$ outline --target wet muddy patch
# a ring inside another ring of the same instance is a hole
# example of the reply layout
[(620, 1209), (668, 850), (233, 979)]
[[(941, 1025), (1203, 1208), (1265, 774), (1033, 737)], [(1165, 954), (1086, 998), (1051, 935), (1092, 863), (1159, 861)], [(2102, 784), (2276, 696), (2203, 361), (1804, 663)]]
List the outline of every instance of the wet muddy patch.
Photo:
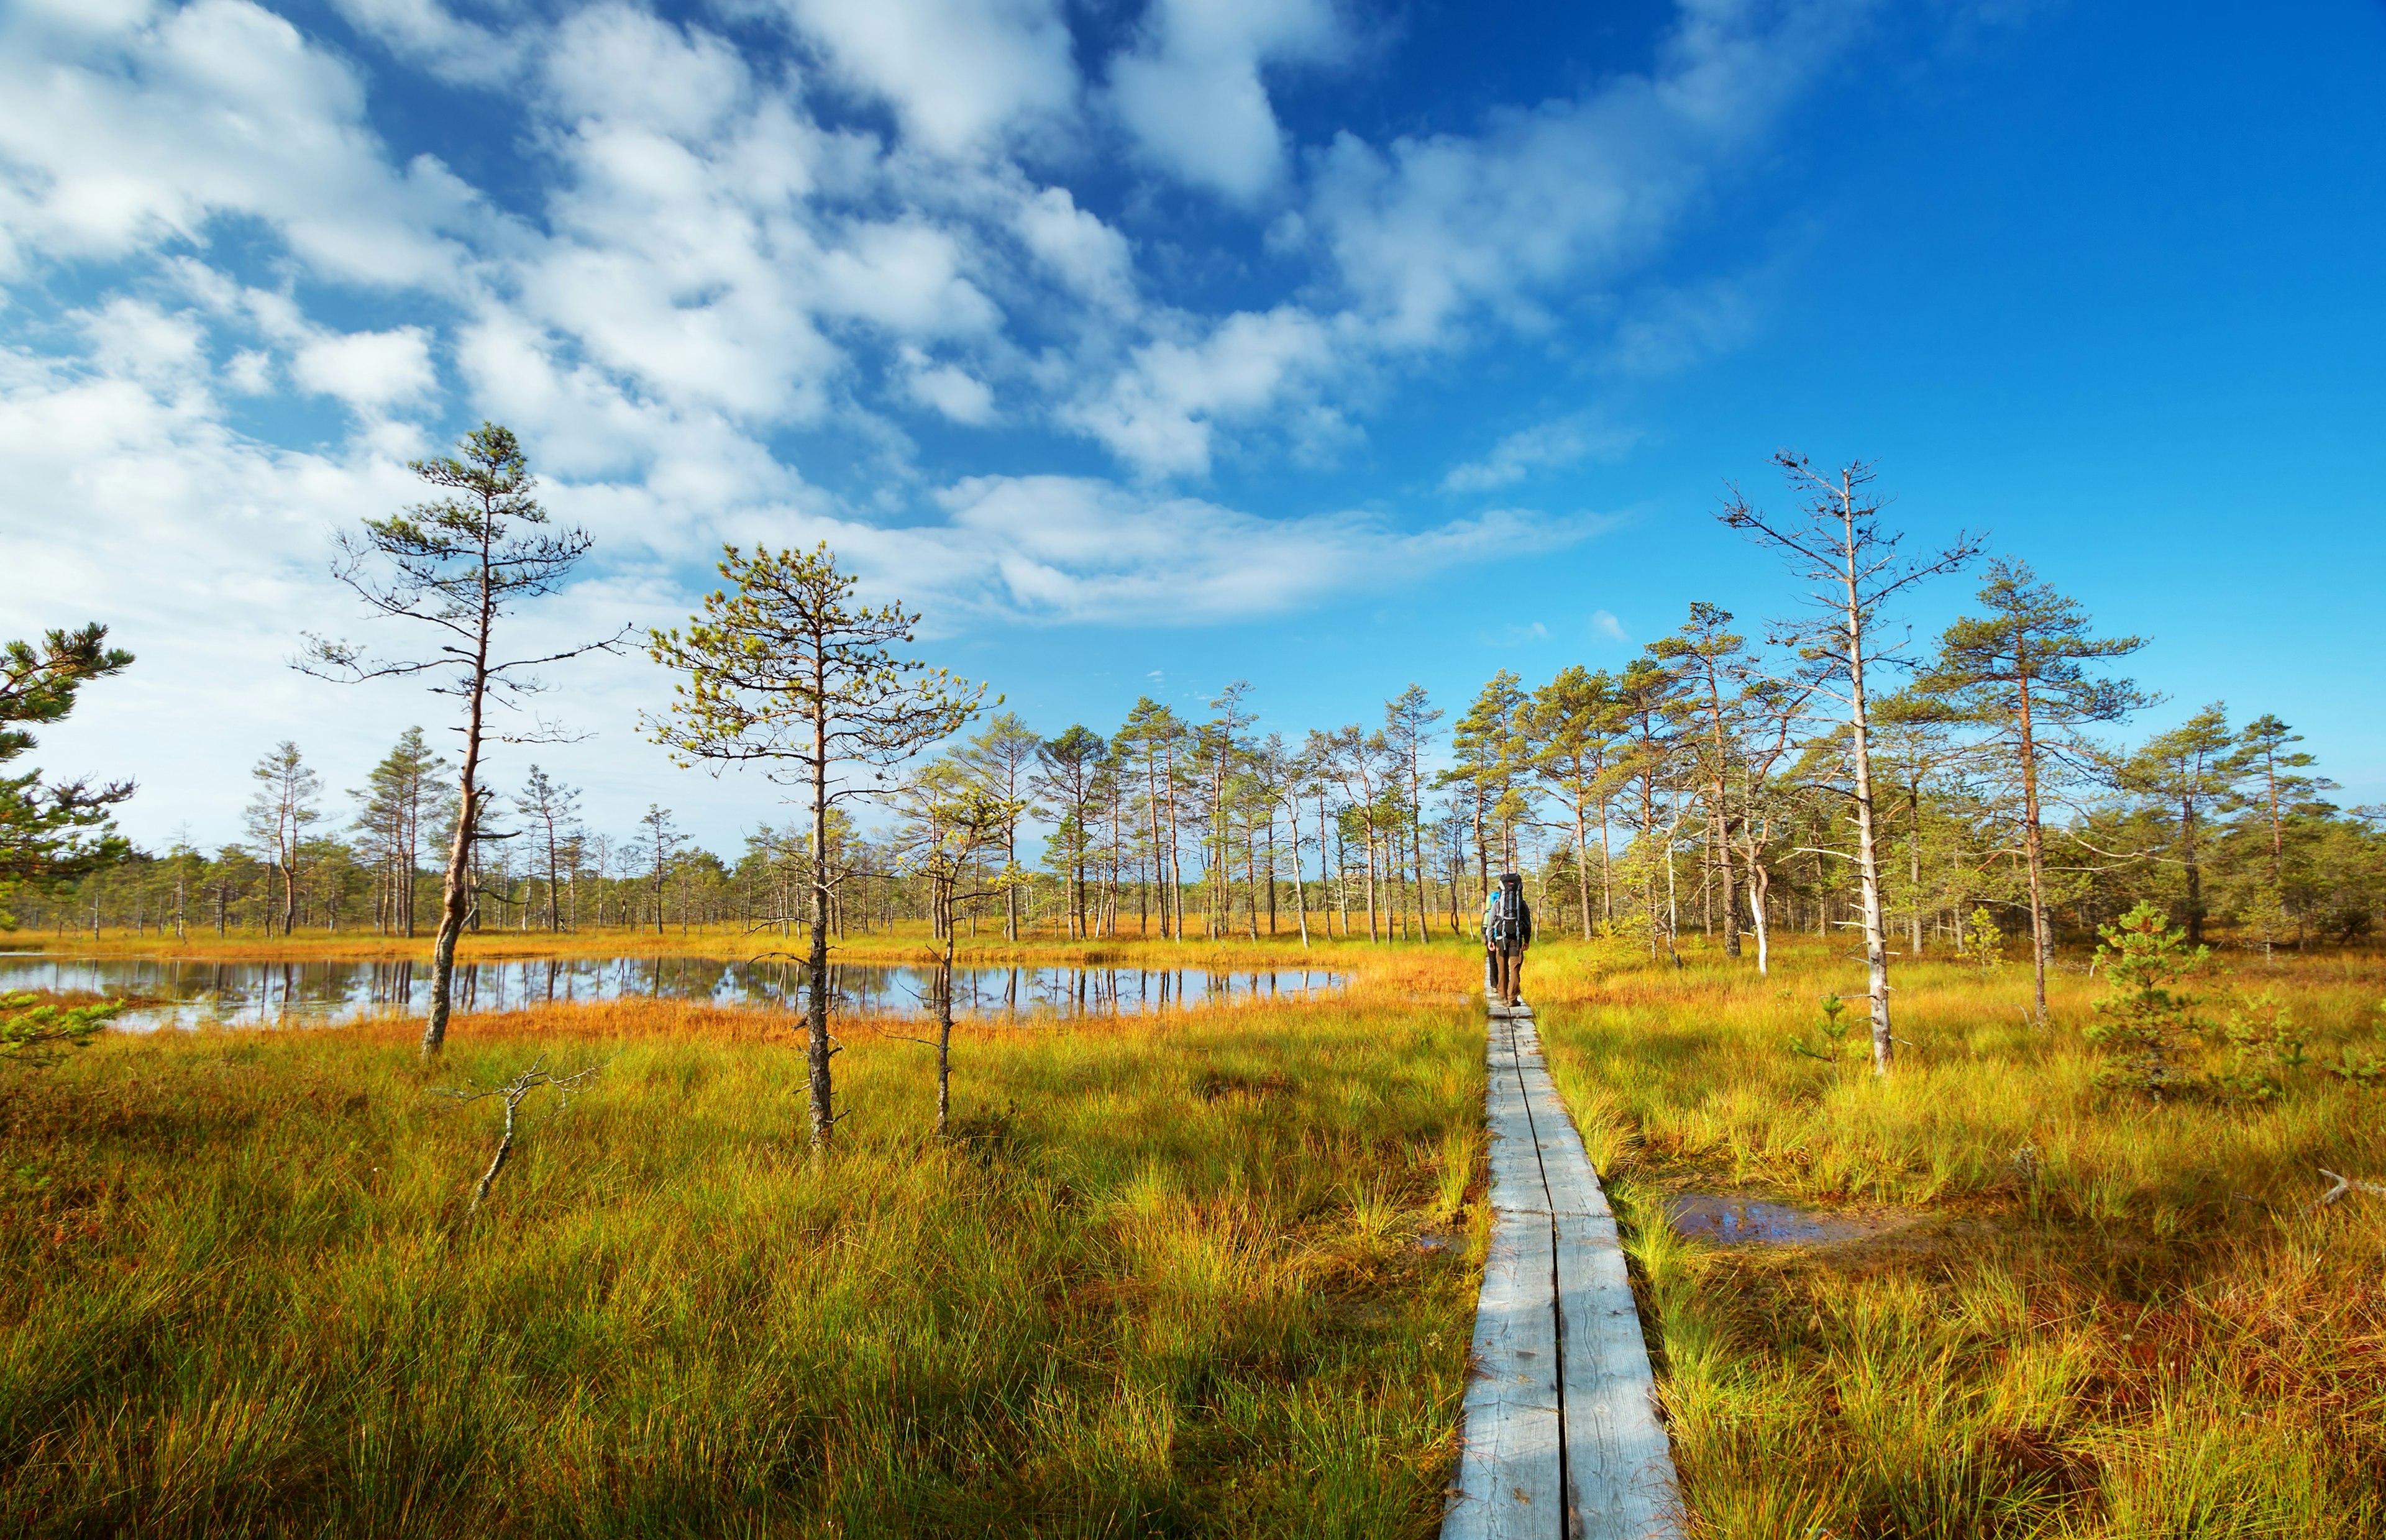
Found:
[(1922, 1215), (1895, 1209), (1831, 1211), (1745, 1193), (1686, 1190), (1664, 1195), (1660, 1203), (1672, 1228), (1684, 1238), (1724, 1246), (1826, 1246), (1876, 1238), (1915, 1225)]

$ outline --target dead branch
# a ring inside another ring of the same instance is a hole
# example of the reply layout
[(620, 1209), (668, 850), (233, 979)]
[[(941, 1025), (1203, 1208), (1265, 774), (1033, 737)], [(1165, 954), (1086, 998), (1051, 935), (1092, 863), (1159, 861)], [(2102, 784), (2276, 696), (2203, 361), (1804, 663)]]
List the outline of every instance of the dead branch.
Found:
[(2350, 1178), (2325, 1169), (2316, 1169), (2320, 1176), (2329, 1179), (2334, 1184), (2329, 1191), (2306, 1206), (2308, 1209), (2315, 1209), (2334, 1204), (2351, 1193), (2386, 1196), (2386, 1184)]
[(515, 1076), (493, 1087), (433, 1088), (433, 1093), (464, 1104), (494, 1097), (502, 1102), (505, 1121), (501, 1139), (489, 1165), (480, 1178), (465, 1217), (471, 1220), (487, 1196), (509, 1158), (517, 1137), (520, 1110), (529, 1097), (543, 1086), (557, 1093), (556, 1114), (567, 1108), (571, 1096), (596, 1075), (601, 1066), (593, 1063), (569, 1075), (558, 1076), (546, 1071), (543, 1058)]

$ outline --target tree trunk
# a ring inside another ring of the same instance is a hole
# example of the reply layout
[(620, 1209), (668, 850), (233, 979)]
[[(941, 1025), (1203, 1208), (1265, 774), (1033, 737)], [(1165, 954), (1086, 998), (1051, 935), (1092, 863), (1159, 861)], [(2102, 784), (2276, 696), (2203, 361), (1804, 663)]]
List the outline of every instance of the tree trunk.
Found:
[(1577, 882), (1581, 931), (1584, 939), (1590, 936), (1592, 924), (1588, 868), (1586, 822), (1580, 801), (1573, 807), (1577, 864)]
[(1885, 931), (1878, 867), (1863, 649), (1865, 614), (1857, 603), (1857, 578), (1852, 559), (1847, 579), (1848, 597), (1846, 609), (1849, 650), (1852, 753), (1858, 831), (1857, 860), (1865, 938), (1875, 1071), (1885, 1075), (1893, 1060)]
[(2191, 795), (2181, 799), (2186, 899), (2186, 929), (2188, 944), (2192, 947), (2203, 945), (2204, 919), (2198, 843), (2197, 816), (2194, 798)]
[(1923, 909), (1921, 887), (1921, 849), (1923, 832), (1922, 809), (1919, 798), (1919, 778), (1917, 773), (1910, 782), (1910, 805), (1913, 820), (1913, 832), (1909, 850), (1911, 913), (1909, 919), (1909, 940), (1911, 955), (1918, 957), (1924, 952)]
[(835, 1121), (828, 1018), (828, 934), (830, 894), (826, 859), (828, 795), (826, 753), (827, 700), (823, 638), (811, 638), (815, 680), (812, 693), (814, 740), (812, 795), (811, 926), (808, 954), (807, 1045), (810, 1147), (824, 1154), (832, 1145)]
[(443, 881), (441, 920), (434, 943), (432, 999), (420, 1050), (427, 1059), (441, 1053), (449, 1017), (455, 954), (471, 898), (474, 844), (481, 794), (476, 781), (482, 745), (489, 639), (494, 613), (484, 552), (475, 651), (469, 692), (465, 750), (459, 778), (458, 817)]
[(2017, 632), (2015, 638), (2017, 726), (2024, 805), (2024, 837), (2032, 932), (2034, 1000), (2036, 1019), (2042, 1025), (2048, 1019), (2046, 975), (2050, 941), (2044, 898), (2042, 831), (2041, 821), (2030, 681), (2026, 638)]
[(940, 1140), (948, 1135), (949, 1121), (950, 1043), (953, 1024), (952, 996), (955, 948), (950, 916), (952, 883), (943, 883), (944, 942), (938, 978), (938, 1023), (936, 1115), (936, 1134)]
[(1751, 906), (1751, 918), (1756, 939), (1757, 965), (1760, 976), (1767, 976), (1769, 971), (1769, 935), (1766, 904), (1769, 883), (1769, 874), (1759, 861), (1751, 854), (1748, 858), (1749, 882), (1748, 895)]

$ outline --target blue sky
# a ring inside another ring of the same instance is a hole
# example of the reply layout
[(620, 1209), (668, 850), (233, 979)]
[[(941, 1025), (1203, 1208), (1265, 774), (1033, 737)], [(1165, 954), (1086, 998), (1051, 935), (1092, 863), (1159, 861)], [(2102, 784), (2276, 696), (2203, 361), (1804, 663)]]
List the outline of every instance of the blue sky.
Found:
[[(286, 669), (303, 630), (369, 635), (325, 572), (333, 528), (410, 500), (404, 463), (487, 416), (521, 431), (559, 513), (597, 537), (588, 578), (524, 626), (530, 642), (684, 616), (722, 541), (830, 542), (877, 592), (928, 613), (927, 656), (988, 680), (1039, 728), (1113, 727), (1141, 692), (1196, 709), (1233, 677), (1285, 732), (1367, 717), (1413, 679), (1454, 709), (1494, 670), (1615, 665), (1704, 598), (1756, 621), (1790, 606), (1786, 583), (1712, 518), (1727, 480), (1770, 502), (1769, 451), (1875, 459), (1916, 541), (1982, 527), (2119, 631), (2154, 637), (2133, 671), (2173, 699), (2143, 729), (2216, 698), (2295, 722), (2354, 802), (2386, 798), (2376, 631), (2386, 324), (2386, 8), (1984, 3), (1471, 6), (1320, 0), (724, 0), (655, 6), (504, 0), (6, 0), (0, 10), (0, 449), (6, 457), (7, 632), (103, 619), (142, 661), (44, 744), (47, 769), (139, 776), (132, 833), (231, 838), (255, 757), (294, 736), (341, 789), (435, 703), (400, 685), (337, 689)], [(573, 670), (555, 705), (593, 738), (538, 751), (614, 830), (656, 799), (716, 845), (775, 813), (769, 788), (673, 772), (631, 727), (664, 682), (628, 657)], [(1926, 635), (1969, 596), (1959, 578), (1912, 607)]]

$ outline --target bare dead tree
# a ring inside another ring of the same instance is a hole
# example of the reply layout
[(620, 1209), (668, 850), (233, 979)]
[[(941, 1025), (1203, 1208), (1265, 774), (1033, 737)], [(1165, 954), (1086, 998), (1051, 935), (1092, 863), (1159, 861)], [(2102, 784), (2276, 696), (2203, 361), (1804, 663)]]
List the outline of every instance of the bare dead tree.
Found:
[(533, 1095), (544, 1088), (554, 1093), (557, 1104), (551, 1117), (565, 1109), (572, 1094), (596, 1077), (601, 1066), (593, 1063), (569, 1075), (558, 1076), (546, 1070), (543, 1058), (512, 1077), (492, 1087), (434, 1088), (434, 1093), (463, 1104), (495, 1098), (503, 1105), (504, 1120), (501, 1140), (478, 1182), (465, 1217), (468, 1221), (477, 1213), (510, 1157), (519, 1132), (521, 1108)]
[(1772, 642), (1796, 649), (1806, 683), (1845, 707), (1850, 749), (1848, 795), (1856, 814), (1857, 848), (1854, 854), (1860, 890), (1876, 1073), (1886, 1073), (1892, 1059), (1887, 953), (1870, 732), (1868, 670), (1892, 659), (1903, 642), (1884, 645), (1878, 633), (1882, 608), (1894, 596), (1926, 579), (1962, 568), (1981, 550), (1982, 539), (1960, 531), (1951, 545), (1926, 557), (1903, 557), (1897, 551), (1903, 535), (1882, 520), (1883, 502), (1870, 491), (1876, 473), (1867, 462), (1851, 462), (1834, 473), (1819, 470), (1803, 455), (1784, 449), (1771, 457), (1791, 488), (1807, 499), (1798, 514), (1775, 518), (1753, 507), (1736, 485), (1729, 487), (1720, 520), (1780, 553), (1795, 580), (1813, 585), (1804, 598), (1815, 613), (1806, 619), (1774, 623)]
[(968, 777), (950, 760), (940, 760), (925, 767), (907, 783), (901, 795), (907, 864), (929, 880), (942, 946), (936, 983), (938, 1035), (933, 1040), (908, 1038), (936, 1049), (936, 1136), (943, 1139), (948, 1132), (955, 940), (954, 912), (957, 903), (993, 896), (999, 886), (964, 891), (960, 885), (964, 875), (978, 868), (980, 856), (1007, 846), (1023, 808), (1020, 801), (1001, 798)]
[[(410, 462), (414, 473), (448, 495), (384, 520), (365, 520), (363, 535), (343, 532), (333, 573), (360, 596), (372, 615), (423, 622), (446, 634), (433, 656), (417, 659), (375, 659), (353, 644), (313, 636), (294, 667), (342, 682), (430, 674), (434, 692), (457, 696), (463, 707), (459, 804), (446, 870), (429, 1014), (421, 1047), (426, 1058), (440, 1053), (449, 1016), (455, 949), (473, 897), (472, 855), (483, 833), (482, 757), (491, 702), (513, 705), (545, 688), (531, 669), (619, 647), (630, 627), (604, 638), (534, 657), (501, 659), (494, 656), (496, 624), (519, 602), (557, 592), (593, 544), (584, 530), (541, 532), (548, 518), (532, 495), (536, 482), (512, 432), (486, 421), (463, 440), (463, 456)], [(526, 732), (497, 735), (508, 743), (553, 742), (565, 735), (539, 722)]]

